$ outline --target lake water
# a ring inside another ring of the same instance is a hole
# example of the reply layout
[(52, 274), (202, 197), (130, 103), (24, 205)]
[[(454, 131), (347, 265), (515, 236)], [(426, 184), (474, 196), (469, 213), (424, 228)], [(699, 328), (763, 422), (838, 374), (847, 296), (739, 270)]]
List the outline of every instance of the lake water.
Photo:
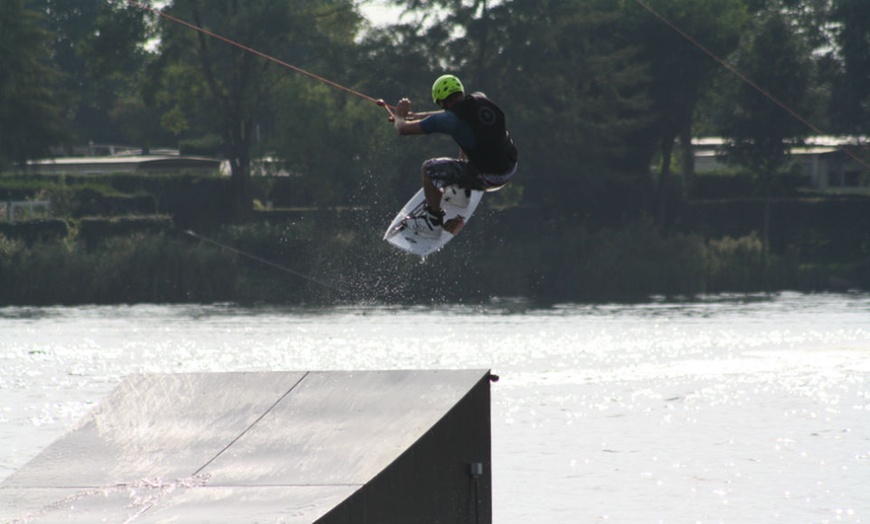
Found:
[(494, 521), (498, 524), (603, 522), (636, 523), (761, 523), (870, 522), (870, 294), (783, 294), (766, 296), (713, 296), (686, 303), (656, 302), (639, 305), (566, 305), (536, 310), (519, 301), (496, 301), (486, 306), (291, 308), (241, 308), (229, 305), (150, 305), (93, 307), (0, 308), (0, 481), (68, 430), (128, 373), (214, 371), (486, 368), (501, 376), (492, 391)]

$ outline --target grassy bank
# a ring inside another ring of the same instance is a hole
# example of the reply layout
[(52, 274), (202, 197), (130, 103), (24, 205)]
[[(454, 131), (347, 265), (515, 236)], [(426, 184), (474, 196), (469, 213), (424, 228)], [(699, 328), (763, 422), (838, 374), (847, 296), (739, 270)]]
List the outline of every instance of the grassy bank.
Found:
[(635, 223), (619, 229), (590, 232), (580, 225), (554, 225), (526, 228), (523, 235), (510, 235), (510, 217), (492, 215), (479, 220), (445, 250), (424, 261), (403, 254), (380, 242), (379, 220), (356, 222), (357, 227), (339, 227), (342, 217), (313, 220), (264, 221), (246, 226), (226, 226), (204, 237), (192, 236), (170, 226), (161, 231), (112, 236), (97, 242), (84, 242), (72, 228), (67, 236), (29, 243), (0, 236), (0, 305), (23, 305), (155, 302), (319, 303), (372, 301), (381, 302), (480, 302), (494, 297), (519, 296), (543, 303), (642, 299), (651, 295), (688, 296), (707, 293), (772, 291), (788, 289), (806, 291), (852, 287), (868, 288), (866, 264), (802, 264), (797, 255), (767, 255), (757, 235), (709, 240), (696, 235), (660, 236), (647, 225)]

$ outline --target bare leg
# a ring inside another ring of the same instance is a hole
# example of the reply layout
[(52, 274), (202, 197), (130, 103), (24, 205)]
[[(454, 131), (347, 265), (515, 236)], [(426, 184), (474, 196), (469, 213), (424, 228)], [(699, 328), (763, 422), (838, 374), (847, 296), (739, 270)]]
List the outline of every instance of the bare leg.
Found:
[(422, 171), (422, 184), (427, 205), (430, 209), (436, 211), (441, 208), (442, 193), (440, 189), (436, 187), (430, 178), (426, 174), (424, 168)]

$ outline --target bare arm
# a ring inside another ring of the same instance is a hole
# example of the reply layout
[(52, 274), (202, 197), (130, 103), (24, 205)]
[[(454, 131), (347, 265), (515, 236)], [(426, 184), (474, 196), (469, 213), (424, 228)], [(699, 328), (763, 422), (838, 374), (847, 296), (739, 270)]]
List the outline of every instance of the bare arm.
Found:
[(395, 119), (394, 124), (399, 135), (419, 135), (424, 133), (419, 123), (422, 119), (438, 112), (433, 112), (415, 113), (410, 111), (410, 102), (407, 98), (403, 98), (397, 103), (394, 115)]
[(443, 112), (444, 111), (432, 111), (419, 113), (415, 112), (409, 112), (406, 119), (408, 121), (416, 121), (424, 119), (429, 116)]

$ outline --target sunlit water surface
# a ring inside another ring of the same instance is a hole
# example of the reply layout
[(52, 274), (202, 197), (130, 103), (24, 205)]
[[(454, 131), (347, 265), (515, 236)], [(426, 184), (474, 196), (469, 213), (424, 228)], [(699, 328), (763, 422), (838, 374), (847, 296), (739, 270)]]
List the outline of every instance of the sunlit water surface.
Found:
[(812, 295), (784, 294), (771, 296), (716, 296), (688, 303), (663, 302), (640, 305), (571, 305), (529, 310), (520, 302), (496, 302), (484, 307), (355, 307), (314, 310), (299, 309), (145, 305), (108, 307), (0, 308), (0, 481), (64, 433), (129, 373), (213, 371), (486, 368), (501, 376), (492, 396), (494, 519), (497, 524), (606, 522), (741, 523), (870, 522), (870, 295)]

